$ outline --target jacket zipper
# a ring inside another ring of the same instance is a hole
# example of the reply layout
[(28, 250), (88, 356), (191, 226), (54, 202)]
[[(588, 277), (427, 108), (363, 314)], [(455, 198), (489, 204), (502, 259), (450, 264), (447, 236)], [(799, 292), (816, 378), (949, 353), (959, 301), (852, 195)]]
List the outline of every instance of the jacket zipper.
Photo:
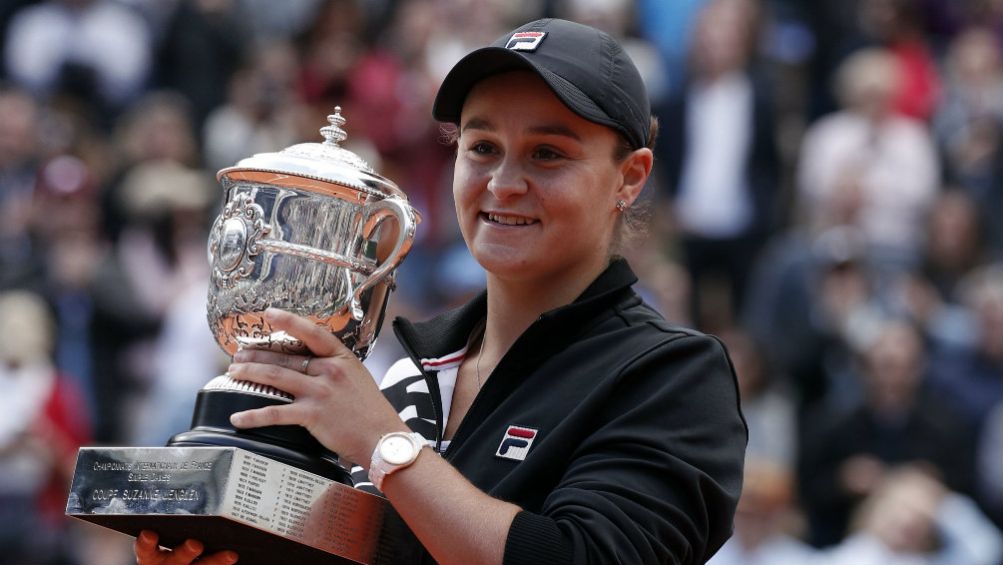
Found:
[(435, 422), (435, 450), (440, 453), (443, 433), (442, 425), (443, 419), (441, 400), (441, 392), (439, 388), (437, 376), (433, 377), (424, 369), (417, 354), (408, 341), (395, 327), (394, 329), (399, 342), (412, 361), (419, 369), (424, 379), (429, 390)]

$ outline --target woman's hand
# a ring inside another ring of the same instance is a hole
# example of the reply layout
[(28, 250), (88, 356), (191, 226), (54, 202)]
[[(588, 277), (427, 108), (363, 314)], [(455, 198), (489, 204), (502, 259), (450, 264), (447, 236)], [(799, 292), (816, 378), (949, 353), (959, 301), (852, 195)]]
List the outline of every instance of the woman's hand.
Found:
[(237, 413), (231, 416), (231, 423), (240, 429), (276, 425), (299, 425), (305, 428), (326, 447), (346, 459), (367, 468), (375, 445), (383, 434), (395, 431), (409, 431), (390, 404), (386, 401), (366, 367), (341, 341), (328, 330), (305, 318), (278, 309), (268, 309), (264, 319), (276, 330), (282, 330), (304, 342), (311, 352), (310, 356), (293, 355), (252, 349), (238, 351), (228, 372), (231, 378), (272, 386), (293, 395), (296, 400), (290, 404), (272, 406)]
[(137, 536), (134, 548), (138, 565), (232, 565), (238, 561), (238, 555), (232, 551), (220, 551), (204, 557), (200, 557), (204, 548), (202, 544), (196, 540), (187, 540), (172, 550), (162, 549), (158, 546), (158, 537), (156, 533), (145, 529)]

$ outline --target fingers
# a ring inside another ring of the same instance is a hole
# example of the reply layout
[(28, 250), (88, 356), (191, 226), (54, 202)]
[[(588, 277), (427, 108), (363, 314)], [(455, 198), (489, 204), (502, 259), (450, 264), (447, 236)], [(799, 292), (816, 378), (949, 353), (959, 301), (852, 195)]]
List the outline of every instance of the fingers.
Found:
[(163, 559), (157, 542), (159, 538), (157, 534), (148, 530), (144, 530), (138, 535), (134, 544), (134, 551), (139, 565), (158, 565)]
[(145, 529), (137, 537), (134, 546), (138, 565), (190, 565), (194, 562), (198, 565), (232, 565), (238, 561), (238, 555), (232, 551), (220, 551), (204, 557), (198, 558), (204, 550), (203, 544), (199, 541), (190, 539), (177, 546), (173, 550), (161, 549), (158, 544), (159, 536), (154, 532)]
[(304, 417), (300, 410), (300, 406), (295, 403), (281, 405), (273, 405), (261, 408), (237, 412), (230, 416), (231, 424), (239, 428), (252, 428), (277, 425), (303, 425)]
[(317, 324), (306, 318), (278, 309), (270, 308), (265, 311), (264, 318), (275, 329), (282, 330), (302, 340), (311, 352), (318, 357), (333, 357), (348, 356), (355, 358), (354, 354), (335, 336), (326, 328)]
[(277, 352), (259, 349), (240, 349), (234, 355), (232, 360), (236, 363), (257, 363), (277, 365), (300, 373), (314, 375), (309, 370), (315, 358), (313, 355), (297, 355)]
[(202, 543), (196, 540), (189, 539), (174, 548), (172, 552), (168, 554), (162, 563), (165, 565), (188, 565), (202, 554), (204, 547)]
[(264, 363), (234, 363), (228, 368), (227, 373), (232, 379), (253, 382), (259, 384), (271, 386), (288, 393), (295, 397), (299, 397), (303, 395), (310, 384), (310, 380), (301, 373), (276, 365)]

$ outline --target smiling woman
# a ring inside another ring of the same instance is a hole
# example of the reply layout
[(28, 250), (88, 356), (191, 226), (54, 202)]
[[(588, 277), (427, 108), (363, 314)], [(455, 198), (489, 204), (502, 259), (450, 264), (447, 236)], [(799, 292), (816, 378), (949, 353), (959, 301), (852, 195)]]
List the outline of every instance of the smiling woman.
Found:
[[(304, 318), (269, 310), (268, 323), (299, 338), (309, 347), (312, 360), (262, 351), (238, 351), (230, 376), (287, 390), (296, 397), (292, 404), (234, 414), (235, 426), (302, 425), (329, 449), (358, 464), (352, 472), (356, 487), (384, 495), (409, 527), (416, 563), (704, 563), (729, 536), (740, 489), (746, 435), (731, 364), (719, 340), (668, 324), (631, 290), (636, 276), (614, 252), (625, 214), (640, 195), (652, 168), (650, 107), (639, 72), (614, 39), (593, 28), (561, 20), (541, 20), (527, 24), (463, 58), (445, 78), (432, 111), (437, 118), (458, 128), (454, 187), (457, 217), (468, 248), (487, 273), (487, 290), (466, 305), (424, 323), (395, 319), (395, 333), (410, 356), (392, 367), (377, 389), (365, 368), (336, 338)], [(136, 541), (140, 564), (190, 564), (202, 547), (194, 540), (171, 551), (156, 548), (156, 536), (147, 532)], [(232, 562), (233, 554), (223, 551), (197, 561), (209, 565)]]

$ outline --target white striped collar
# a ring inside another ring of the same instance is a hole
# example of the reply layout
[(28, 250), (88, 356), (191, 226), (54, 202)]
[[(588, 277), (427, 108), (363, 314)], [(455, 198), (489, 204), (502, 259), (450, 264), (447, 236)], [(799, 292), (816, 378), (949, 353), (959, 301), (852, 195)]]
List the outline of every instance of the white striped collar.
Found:
[(464, 358), (469, 347), (465, 346), (461, 350), (436, 358), (423, 358), (419, 360), (424, 371), (432, 371), (437, 372), (458, 367)]

